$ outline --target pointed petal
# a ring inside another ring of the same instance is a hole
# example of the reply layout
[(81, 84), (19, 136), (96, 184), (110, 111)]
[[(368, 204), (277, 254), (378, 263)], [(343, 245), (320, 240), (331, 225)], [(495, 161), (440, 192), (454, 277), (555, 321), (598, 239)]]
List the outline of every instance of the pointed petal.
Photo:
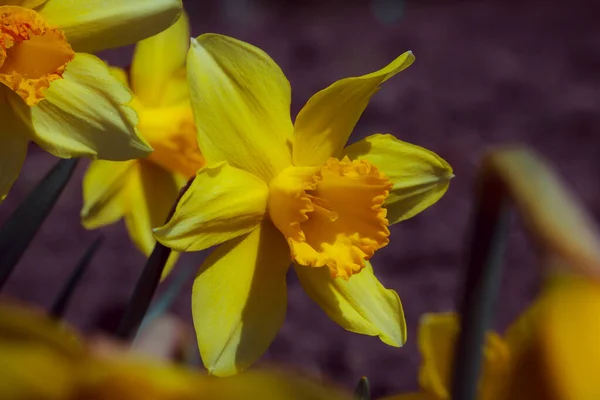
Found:
[(68, 0), (48, 0), (38, 12), (52, 25), (64, 31), (70, 44), (75, 51), (92, 53), (105, 49), (118, 47), (134, 43), (158, 33), (172, 25), (178, 18), (182, 10), (181, 0), (80, 0), (76, 1)]
[[(26, 156), (28, 141), (25, 129), (26, 129), (22, 122), (12, 111), (11, 107), (0, 105), (0, 197), (0, 204), (5, 199), (12, 185), (18, 176)], [(0, 96), (4, 96), (3, 88), (0, 88)]]
[(324, 267), (311, 267), (295, 265), (296, 272), (304, 289), (311, 298), (326, 312), (329, 317), (345, 329), (357, 333), (373, 336), (378, 336), (385, 343), (391, 346), (400, 347), (406, 342), (406, 326), (401, 302), (396, 292), (385, 288), (375, 277), (370, 262), (366, 261), (364, 269), (359, 273), (352, 276), (347, 280), (340, 278), (332, 278), (328, 268)]
[(138, 162), (132, 171), (127, 186), (127, 211), (125, 217), (126, 226), (132, 239), (144, 254), (149, 255), (154, 248), (155, 242), (152, 229), (164, 224), (170, 210), (177, 200), (180, 190), (179, 181), (173, 174), (150, 162)]
[(189, 23), (186, 14), (182, 13), (177, 22), (166, 30), (152, 37), (145, 39), (138, 43), (135, 49), (131, 69), (132, 89), (145, 106), (157, 106), (163, 104), (164, 93), (169, 82), (178, 72), (184, 68), (190, 41)]
[(119, 161), (147, 156), (153, 149), (139, 136), (136, 127), (138, 120), (135, 110), (126, 105), (132, 98), (131, 94), (109, 71), (106, 65), (95, 56), (78, 53), (75, 58), (68, 66), (63, 79), (54, 81), (49, 89), (45, 91), (46, 98), (34, 107), (30, 108), (23, 102), (10, 102), (23, 119), (31, 124), (31, 138), (45, 150), (58, 157), (65, 158), (88, 156), (88, 157)]
[(293, 152), (294, 166), (320, 166), (330, 157), (338, 158), (350, 135), (372, 96), (378, 91), (381, 84), (398, 73), (407, 68), (414, 62), (414, 55), (410, 52), (406, 52), (381, 70), (358, 77), (353, 77), (340, 80), (311, 97), (299, 113), (295, 122), (295, 142)]
[(130, 171), (135, 167), (136, 161), (115, 162), (100, 160), (95, 160), (90, 165), (83, 179), (83, 206), (81, 212), (82, 224), (87, 229), (93, 229), (111, 224), (123, 217), (127, 200), (127, 184), (130, 178)]
[[(125, 203), (126, 211), (124, 216), (126, 225), (129, 235), (140, 251), (147, 256), (151, 254), (156, 243), (152, 229), (164, 224), (169, 213), (178, 197), (181, 186), (181, 180), (173, 174), (150, 162), (142, 161), (136, 163), (130, 174), (125, 193), (127, 198)], [(179, 258), (179, 253), (171, 252), (163, 270), (161, 279), (166, 278), (175, 265)]]
[(365, 159), (374, 165), (390, 179), (394, 185), (385, 203), (389, 223), (393, 224), (410, 218), (432, 205), (440, 199), (448, 188), (453, 171), (449, 164), (436, 154), (424, 148), (398, 140), (393, 135), (385, 134), (375, 134), (353, 144), (344, 149), (344, 154), (353, 159)]
[(155, 236), (161, 243), (178, 251), (199, 251), (224, 242), (254, 230), (262, 221), (266, 211), (268, 194), (268, 188), (266, 184), (253, 175), (243, 170), (232, 167), (225, 163), (204, 167), (197, 174), (191, 186), (182, 197), (178, 204), (175, 214), (166, 225), (154, 230)]
[(192, 41), (187, 64), (192, 106), (198, 131), (199, 146), (209, 164), (224, 161), (237, 168), (243, 169), (254, 174), (267, 182), (291, 162), (290, 152), (293, 128), (289, 114), (290, 110), (291, 92), (289, 83), (278, 65), (263, 51), (249, 44), (225, 36), (213, 34), (205, 34)]
[(194, 283), (192, 295), (192, 313), (202, 360), (209, 373), (219, 376), (233, 375), (247, 368), (265, 352), (283, 323), (287, 305), (285, 276), (290, 263), (289, 249), (281, 234), (270, 222), (266, 221), (249, 234), (223, 244), (213, 251), (201, 267)]

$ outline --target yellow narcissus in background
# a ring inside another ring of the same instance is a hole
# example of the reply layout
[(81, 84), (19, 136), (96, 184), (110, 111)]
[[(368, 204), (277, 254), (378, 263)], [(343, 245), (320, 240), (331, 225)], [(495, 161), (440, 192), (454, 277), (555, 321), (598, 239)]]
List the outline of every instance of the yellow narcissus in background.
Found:
[(29, 141), (33, 141), (50, 153), (60, 158), (87, 157), (120, 161), (146, 156), (153, 150), (137, 133), (137, 115), (127, 104), (131, 99), (131, 94), (109, 71), (105, 64), (95, 56), (78, 52), (93, 52), (132, 43), (161, 31), (173, 24), (181, 12), (181, 0), (0, 0), (0, 202), (4, 199), (18, 175), (24, 161)]
[[(124, 218), (130, 236), (140, 250), (149, 256), (155, 244), (151, 229), (163, 225), (179, 194), (179, 190), (185, 183), (203, 164), (203, 159), (198, 148), (185, 72), (185, 64), (190, 38), (187, 16), (183, 15), (175, 24), (160, 34), (142, 41), (136, 47), (131, 69), (130, 82), (134, 97), (131, 105), (139, 114), (139, 131), (155, 150), (148, 158), (121, 162), (98, 160), (92, 162), (84, 178), (83, 185), (84, 204), (81, 214), (83, 225), (89, 229), (100, 227)], [(127, 75), (122, 69), (112, 68), (113, 73), (128, 85)], [(167, 274), (179, 255), (173, 252), (163, 276)]]
[[(509, 328), (503, 339), (494, 332), (488, 332), (483, 350), (482, 370), (479, 381), (478, 400), (591, 400), (600, 398), (600, 381), (597, 376), (600, 365), (600, 282), (574, 275), (562, 275), (552, 279), (538, 300)], [(422, 317), (418, 337), (422, 359), (419, 380), (423, 392), (391, 396), (381, 400), (439, 400), (450, 399), (450, 385), (454, 348), (459, 332), (459, 322), (455, 313), (441, 314), (427, 314)]]
[(181, 200), (171, 221), (155, 231), (155, 238), (177, 251), (197, 251), (218, 245), (201, 267), (194, 284), (192, 298), (193, 317), (202, 359), (210, 373), (221, 376), (235, 374), (252, 364), (268, 347), (284, 320), (286, 309), (286, 273), (292, 261), (304, 289), (336, 323), (350, 331), (375, 336), (391, 346), (402, 346), (406, 339), (405, 319), (397, 293), (384, 287), (376, 278), (369, 260), (376, 250), (388, 244), (388, 226), (413, 216), (434, 203), (446, 192), (453, 170), (443, 159), (426, 149), (397, 140), (394, 136), (377, 134), (345, 147), (351, 132), (370, 99), (382, 83), (409, 66), (415, 58), (408, 51), (383, 69), (363, 76), (343, 79), (314, 95), (300, 112), (293, 124), (290, 118), (291, 87), (280, 68), (267, 54), (252, 45), (221, 35), (205, 34), (194, 40), (188, 55), (187, 72), (199, 146), (207, 162)]
[[(422, 363), (419, 375), (419, 382), (422, 389), (421, 393), (406, 394), (385, 398), (389, 400), (439, 400), (450, 399), (450, 383), (454, 353), (454, 348), (459, 332), (459, 323), (458, 316), (453, 313), (438, 313), (436, 314), (424, 314), (421, 318), (418, 336), (418, 343), (422, 358)], [(511, 363), (519, 357), (523, 347), (533, 333), (531, 324), (536, 310), (532, 308), (524, 313), (508, 330), (504, 338), (494, 332), (489, 332), (486, 337), (483, 352), (482, 373), (479, 383), (478, 400), (502, 399), (501, 394), (506, 392), (509, 381), (509, 374), (511, 370)]]
[(57, 322), (30, 310), (2, 304), (0, 310), (0, 398), (4, 400), (203, 400), (215, 399), (231, 400), (244, 398), (294, 400), (350, 400), (350, 396), (341, 390), (306, 377), (295, 375), (289, 372), (257, 371), (226, 379), (221, 379), (200, 374), (196, 371), (165, 363), (136, 354), (125, 352), (95, 353), (72, 332)]

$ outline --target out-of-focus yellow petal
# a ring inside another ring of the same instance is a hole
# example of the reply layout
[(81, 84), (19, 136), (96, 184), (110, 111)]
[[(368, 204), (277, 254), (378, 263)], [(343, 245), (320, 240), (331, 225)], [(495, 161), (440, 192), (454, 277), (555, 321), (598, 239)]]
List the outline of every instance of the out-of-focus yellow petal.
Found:
[(296, 166), (320, 166), (330, 157), (340, 158), (340, 154), (357, 122), (365, 109), (372, 95), (376, 93), (382, 83), (408, 67), (414, 62), (414, 55), (410, 52), (406, 52), (385, 67), (375, 72), (358, 77), (352, 77), (340, 80), (311, 97), (298, 115), (295, 122), (295, 143), (293, 151), (293, 161)]
[(178, 204), (175, 214), (166, 225), (154, 230), (155, 236), (161, 243), (178, 251), (199, 251), (224, 242), (251, 231), (261, 223), (266, 212), (268, 189), (264, 182), (248, 172), (232, 167), (225, 163), (204, 167), (197, 174), (191, 186), (182, 197)]
[(43, 4), (49, 0), (1, 0), (0, 5), (13, 5), (31, 9), (38, 7)]
[(181, 69), (176, 72), (165, 87), (162, 100), (162, 105), (171, 105), (180, 103), (185, 101), (189, 104), (190, 101), (189, 96), (189, 91), (187, 78), (185, 69)]
[(46, 98), (34, 107), (27, 107), (23, 101), (11, 101), (12, 106), (22, 119), (30, 124), (30, 138), (47, 151), (58, 157), (65, 158), (85, 156), (116, 161), (132, 159), (147, 156), (153, 149), (139, 136), (135, 126), (139, 121), (133, 109), (126, 105), (131, 99), (131, 93), (109, 71), (106, 65), (95, 56), (79, 53), (69, 65), (63, 79), (54, 81), (49, 89), (45, 91)]
[(75, 390), (73, 366), (63, 357), (47, 347), (35, 342), (31, 343), (10, 344), (0, 341), (0, 351), (2, 355), (0, 359), (0, 395), (2, 399), (19, 400), (39, 399), (48, 400), (63, 400), (73, 398)]
[(90, 165), (83, 179), (83, 206), (81, 212), (82, 224), (87, 229), (92, 229), (111, 224), (123, 217), (128, 202), (127, 197), (127, 186), (129, 182), (131, 172), (135, 165), (136, 161), (112, 162), (113, 161), (95, 160)]
[(110, 73), (125, 86), (128, 87), (130, 86), (127, 72), (123, 69), (118, 67), (110, 66), (108, 66), (109, 70)]
[(440, 313), (438, 314), (424, 314), (421, 318), (419, 323), (418, 338), (418, 345), (422, 359), (419, 375), (419, 381), (420, 385), (425, 391), (430, 393), (441, 399), (449, 399), (449, 389), (448, 385), (451, 374), (455, 342), (459, 332), (459, 322), (455, 313)]
[(163, 31), (174, 23), (182, 11), (181, 0), (77, 0), (48, 0), (38, 12), (52, 25), (64, 31), (70, 44), (75, 51), (79, 51), (92, 53), (104, 49), (118, 47), (134, 43)]
[[(141, 161), (136, 163), (130, 174), (127, 184), (126, 195), (127, 201), (125, 217), (126, 226), (130, 236), (136, 245), (145, 255), (149, 256), (153, 249), (156, 242), (153, 236), (153, 229), (164, 224), (169, 213), (178, 198), (180, 190), (180, 180), (173, 174), (148, 161)], [(171, 271), (180, 254), (172, 252), (168, 260), (163, 273), (163, 279)]]
[(177, 22), (166, 30), (152, 37), (143, 40), (136, 45), (131, 68), (131, 78), (133, 91), (145, 106), (159, 106), (164, 104), (164, 94), (167, 86), (172, 78), (176, 75), (178, 71), (184, 68), (190, 41), (189, 25), (187, 15), (183, 13)]
[(565, 277), (562, 281), (557, 281), (553, 287), (549, 288), (546, 298), (547, 302), (541, 311), (541, 324), (539, 332), (544, 360), (548, 370), (547, 382), (551, 383), (554, 389), (555, 398), (561, 400), (590, 400), (600, 398), (600, 381), (597, 374), (600, 369), (600, 347), (597, 342), (600, 335), (600, 283), (578, 277), (569, 278)]
[(55, 351), (66, 357), (73, 358), (81, 357), (84, 351), (83, 347), (75, 334), (72, 330), (47, 316), (40, 311), (6, 303), (0, 303), (0, 342), (7, 344), (12, 344), (16, 345), (37, 343)]
[(213, 251), (202, 265), (194, 283), (192, 295), (192, 312), (199, 347), (203, 362), (210, 373), (219, 376), (233, 375), (247, 368), (265, 352), (283, 323), (287, 306), (286, 283), (285, 275), (291, 261), (288, 247), (282, 236), (269, 221), (266, 221), (249, 234), (223, 244)]
[(263, 51), (249, 44), (225, 36), (214, 34), (205, 34), (192, 41), (188, 57), (187, 69), (191, 100), (198, 132), (198, 140), (201, 151), (209, 164), (226, 161), (233, 166), (250, 172), (268, 182), (279, 172), (291, 164), (292, 128), (290, 114), (291, 91), (289, 83), (278, 65)]
[(326, 312), (329, 317), (345, 329), (349, 331), (372, 336), (378, 336), (386, 344), (397, 347), (404, 345), (406, 341), (406, 325), (401, 302), (396, 292), (385, 288), (375, 277), (370, 262), (366, 261), (365, 266), (359, 273), (353, 275), (347, 280), (340, 278), (332, 278), (328, 267), (311, 267), (295, 265), (296, 272), (303, 287), (310, 297)]
[(4, 88), (0, 88), (0, 170), (0, 203), (5, 199), (12, 185), (18, 176), (26, 156), (28, 141), (26, 128), (20, 119), (16, 117), (12, 111), (11, 107), (7, 106), (3, 98), (4, 94), (8, 89)]
[(398, 140), (393, 135), (385, 134), (375, 134), (353, 144), (344, 149), (344, 154), (353, 159), (365, 159), (374, 165), (392, 181), (393, 187), (384, 203), (387, 210), (387, 218), (390, 224), (396, 223), (412, 217), (438, 201), (448, 189), (450, 179), (453, 171), (449, 164), (436, 154), (424, 148)]
[[(423, 314), (420, 321), (418, 336), (418, 344), (422, 357), (422, 363), (419, 374), (420, 386), (435, 398), (440, 399), (450, 399), (449, 387), (454, 359), (454, 349), (460, 328), (457, 315), (453, 313)], [(508, 348), (500, 336), (494, 332), (488, 332), (483, 350), (483, 369), (479, 384), (479, 399), (484, 400), (493, 399), (496, 393), (505, 386), (509, 364), (509, 353)]]

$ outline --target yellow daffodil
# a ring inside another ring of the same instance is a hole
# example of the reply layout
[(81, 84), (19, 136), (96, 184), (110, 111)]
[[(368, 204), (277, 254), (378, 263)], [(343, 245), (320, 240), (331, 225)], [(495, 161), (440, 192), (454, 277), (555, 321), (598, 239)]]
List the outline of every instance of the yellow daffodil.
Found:
[[(563, 275), (553, 278), (539, 298), (508, 330), (504, 338), (493, 332), (488, 332), (483, 350), (483, 361), (477, 398), (481, 400), (590, 400), (600, 398), (600, 386), (596, 367), (600, 367), (600, 346), (598, 342), (600, 331), (600, 283), (580, 276)], [(419, 331), (419, 346), (422, 358), (419, 380), (423, 392), (391, 396), (384, 400), (438, 400), (450, 398), (450, 385), (454, 348), (460, 330), (457, 316), (451, 313), (423, 315)]]
[[(419, 375), (419, 382), (422, 389), (421, 393), (404, 394), (387, 398), (387, 400), (435, 400), (450, 399), (450, 384), (454, 351), (454, 347), (459, 333), (459, 323), (458, 316), (453, 313), (439, 313), (422, 315), (418, 335), (418, 343), (422, 358), (422, 363)], [(494, 332), (488, 332), (483, 350), (482, 372), (479, 383), (478, 399), (483, 400), (517, 398), (505, 396), (510, 385), (511, 373), (523, 359), (523, 354), (530, 345), (541, 304), (537, 303), (527, 311), (507, 330), (506, 336), (502, 337)], [(534, 383), (531, 372), (527, 378), (530, 384), (529, 390), (535, 390)], [(539, 399), (535, 396), (530, 399)]]
[(199, 400), (218, 399), (229, 400), (245, 398), (268, 399), (314, 399), (340, 400), (352, 398), (344, 392), (330, 385), (325, 385), (307, 377), (295, 375), (288, 372), (258, 371), (226, 379), (221, 379), (203, 375), (196, 371), (164, 363), (128, 352), (99, 354), (92, 351), (68, 328), (33, 311), (3, 304), (0, 309), (0, 398), (8, 400), (121, 400)]
[[(134, 96), (131, 104), (139, 116), (139, 129), (142, 136), (154, 148), (154, 152), (146, 159), (117, 162), (98, 160), (92, 162), (85, 176), (83, 184), (84, 205), (81, 214), (84, 226), (89, 229), (100, 227), (124, 218), (129, 234), (139, 249), (147, 255), (151, 253), (155, 243), (151, 229), (162, 225), (178, 196), (180, 188), (203, 165), (203, 159), (198, 149), (185, 72), (185, 62), (190, 39), (187, 17), (183, 14), (179, 21), (160, 34), (142, 41), (136, 46), (131, 71), (131, 86)], [(129, 84), (125, 71), (113, 67), (111, 71), (125, 83)], [(177, 258), (177, 253), (173, 252), (165, 272), (165, 276)]]
[(0, 202), (4, 199), (18, 175), (26, 155), (28, 143), (33, 141), (53, 155), (64, 158), (84, 156), (118, 161), (147, 156), (153, 149), (136, 133), (137, 117), (134, 111), (126, 105), (131, 99), (130, 93), (109, 71), (104, 62), (91, 55), (78, 52), (93, 52), (132, 43), (162, 31), (173, 23), (181, 12), (181, 0), (0, 0)]
[(303, 287), (334, 321), (349, 331), (375, 336), (391, 346), (402, 346), (406, 339), (406, 328), (401, 304), (397, 293), (384, 287), (376, 278), (369, 260), (378, 249), (388, 244), (389, 225), (411, 217), (436, 202), (446, 191), (452, 171), (448, 163), (430, 151), (401, 141), (390, 135), (376, 134), (346, 147), (346, 142), (370, 98), (382, 83), (412, 64), (414, 57), (409, 51), (382, 69), (367, 75), (340, 80), (312, 97), (292, 123), (290, 116), (290, 85), (280, 68), (267, 54), (252, 45), (221, 35), (206, 34), (192, 41), (187, 61), (187, 75), (199, 146), (207, 162), (180, 201), (173, 217), (166, 225), (155, 230), (155, 237), (162, 243), (178, 251), (197, 251), (218, 245), (201, 267), (193, 287), (192, 306), (199, 347), (204, 364), (212, 375), (224, 376), (234, 374), (249, 366), (267, 349), (283, 322), (286, 310), (286, 273), (292, 261)]

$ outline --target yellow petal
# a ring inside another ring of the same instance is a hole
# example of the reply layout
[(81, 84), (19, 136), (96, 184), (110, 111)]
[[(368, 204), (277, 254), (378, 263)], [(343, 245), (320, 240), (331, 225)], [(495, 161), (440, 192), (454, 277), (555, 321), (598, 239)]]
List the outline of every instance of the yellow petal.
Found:
[(213, 34), (205, 34), (192, 41), (187, 64), (191, 100), (198, 132), (199, 147), (209, 164), (224, 161), (237, 168), (243, 169), (254, 174), (267, 182), (279, 172), (290, 165), (293, 126), (289, 114), (290, 110), (291, 94), (289, 83), (278, 65), (263, 51), (249, 44), (224, 36)]
[(26, 128), (20, 119), (13, 113), (11, 108), (5, 102), (4, 96), (9, 94), (12, 98), (18, 95), (9, 92), (8, 88), (2, 87), (0, 90), (0, 171), (0, 203), (5, 199), (12, 185), (18, 176), (26, 156), (28, 142)]
[(295, 265), (296, 272), (303, 287), (309, 296), (326, 312), (329, 317), (345, 329), (353, 332), (371, 336), (378, 336), (386, 344), (397, 347), (404, 345), (406, 341), (406, 326), (401, 302), (396, 292), (385, 288), (375, 277), (370, 262), (366, 261), (364, 269), (347, 280), (340, 278), (332, 278), (328, 267), (311, 267)]
[(385, 203), (387, 210), (387, 218), (390, 224), (396, 223), (412, 217), (438, 201), (448, 189), (450, 179), (453, 171), (449, 164), (436, 154), (424, 148), (398, 140), (394, 136), (387, 134), (375, 134), (353, 144), (344, 149), (344, 154), (353, 159), (365, 159), (374, 165), (392, 181), (393, 187)]
[(181, 0), (76, 0), (48, 0), (38, 12), (52, 25), (64, 31), (70, 44), (75, 51), (79, 51), (92, 53), (104, 49), (118, 47), (134, 43), (163, 31), (176, 21), (182, 10)]
[(49, 0), (2, 0), (1, 2), (0, 0), (0, 5), (13, 5), (31, 9), (38, 7), (43, 4)]
[(587, 400), (597, 399), (600, 394), (600, 382), (597, 371), (600, 366), (600, 347), (597, 342), (600, 335), (600, 284), (580, 278), (570, 278), (556, 284), (547, 294), (547, 303), (541, 312), (541, 320), (542, 324), (539, 329), (545, 364), (549, 371), (547, 382), (551, 382), (555, 398), (561, 400)]
[(230, 166), (225, 163), (204, 167), (197, 174), (192, 184), (179, 202), (175, 213), (168, 223), (155, 230), (155, 236), (161, 243), (178, 251), (199, 251), (224, 242), (254, 230), (262, 221), (266, 211), (268, 192), (268, 187), (259, 179), (247, 172)]
[(183, 12), (178, 21), (173, 25), (159, 34), (139, 42), (135, 49), (131, 69), (132, 88), (135, 94), (145, 106), (159, 106), (164, 104), (164, 94), (169, 81), (184, 67), (189, 46), (190, 38), (188, 19)]
[(247, 368), (265, 352), (283, 323), (287, 305), (285, 276), (290, 263), (289, 249), (282, 236), (270, 222), (266, 221), (262, 225), (246, 235), (223, 244), (213, 251), (202, 265), (194, 283), (192, 295), (192, 313), (202, 360), (209, 373), (219, 376), (233, 375)]
[(353, 77), (340, 80), (311, 97), (298, 115), (295, 122), (295, 143), (293, 151), (293, 161), (296, 166), (320, 166), (330, 157), (340, 158), (340, 154), (350, 135), (372, 96), (378, 91), (381, 84), (398, 73), (410, 66), (414, 60), (412, 52), (406, 52), (381, 70), (358, 77)]
[[(422, 363), (419, 374), (420, 386), (427, 392), (440, 399), (449, 399), (449, 387), (454, 359), (454, 348), (459, 332), (459, 321), (457, 315), (453, 313), (432, 313), (422, 315), (419, 325), (418, 338), (418, 344), (422, 357)], [(479, 398), (483, 400), (491, 399), (494, 394), (504, 387), (507, 375), (509, 356), (508, 347), (496, 332), (487, 332), (483, 352), (483, 370), (479, 385)]]
[[(131, 172), (126, 191), (127, 203), (125, 217), (126, 226), (130, 236), (138, 248), (148, 257), (152, 251), (156, 242), (154, 238), (152, 229), (164, 224), (169, 213), (179, 195), (181, 187), (181, 181), (173, 174), (152, 163), (145, 161), (141, 161), (136, 164)], [(163, 279), (171, 271), (178, 258), (178, 253), (172, 252), (163, 272)]]
[(38, 343), (30, 343), (8, 344), (0, 341), (0, 351), (2, 355), (0, 359), (0, 395), (3, 399), (18, 400), (40, 399), (47, 400), (60, 400), (73, 398), (75, 389), (75, 378), (76, 372), (71, 364), (66, 359), (50, 349)]
[[(483, 400), (494, 399), (528, 400), (533, 399), (553, 399), (547, 394), (553, 389), (546, 383), (546, 361), (541, 356), (539, 335), (540, 319), (545, 304), (543, 296), (539, 298), (516, 319), (507, 330), (504, 339), (510, 353), (510, 362), (505, 372), (508, 376), (503, 380), (507, 382), (500, 388), (492, 386)], [(504, 379), (499, 376), (485, 377), (490, 381)]]
[(21, 117), (31, 125), (31, 138), (45, 150), (58, 157), (64, 158), (88, 156), (88, 157), (119, 161), (147, 156), (153, 150), (138, 134), (135, 126), (139, 120), (133, 109), (126, 105), (131, 99), (131, 93), (109, 71), (106, 65), (95, 56), (78, 53), (65, 72), (64, 79), (53, 82), (50, 88), (45, 91), (46, 98), (35, 107), (30, 108), (23, 102), (11, 102)]
[(0, 342), (10, 344), (30, 344), (37, 343), (68, 358), (77, 358), (82, 356), (84, 349), (76, 335), (71, 329), (61, 324), (44, 314), (41, 310), (29, 309), (21, 306), (8, 303), (5, 300), (0, 306)]
[(451, 374), (455, 342), (459, 332), (459, 322), (456, 314), (450, 313), (440, 313), (438, 314), (424, 314), (421, 318), (419, 323), (418, 338), (418, 344), (422, 359), (422, 362), (419, 373), (419, 382), (421, 387), (426, 391), (433, 394), (440, 399), (449, 399), (449, 389), (448, 385)]
[(122, 218), (127, 204), (127, 187), (130, 177), (130, 173), (135, 166), (136, 161), (115, 162), (100, 160), (95, 160), (90, 165), (83, 179), (83, 206), (80, 214), (82, 219), (83, 226), (87, 229), (93, 229), (111, 224)]
[(118, 67), (110, 66), (108, 67), (109, 71), (118, 81), (124, 85), (124, 86), (129, 87), (129, 80), (127, 72), (123, 69)]

